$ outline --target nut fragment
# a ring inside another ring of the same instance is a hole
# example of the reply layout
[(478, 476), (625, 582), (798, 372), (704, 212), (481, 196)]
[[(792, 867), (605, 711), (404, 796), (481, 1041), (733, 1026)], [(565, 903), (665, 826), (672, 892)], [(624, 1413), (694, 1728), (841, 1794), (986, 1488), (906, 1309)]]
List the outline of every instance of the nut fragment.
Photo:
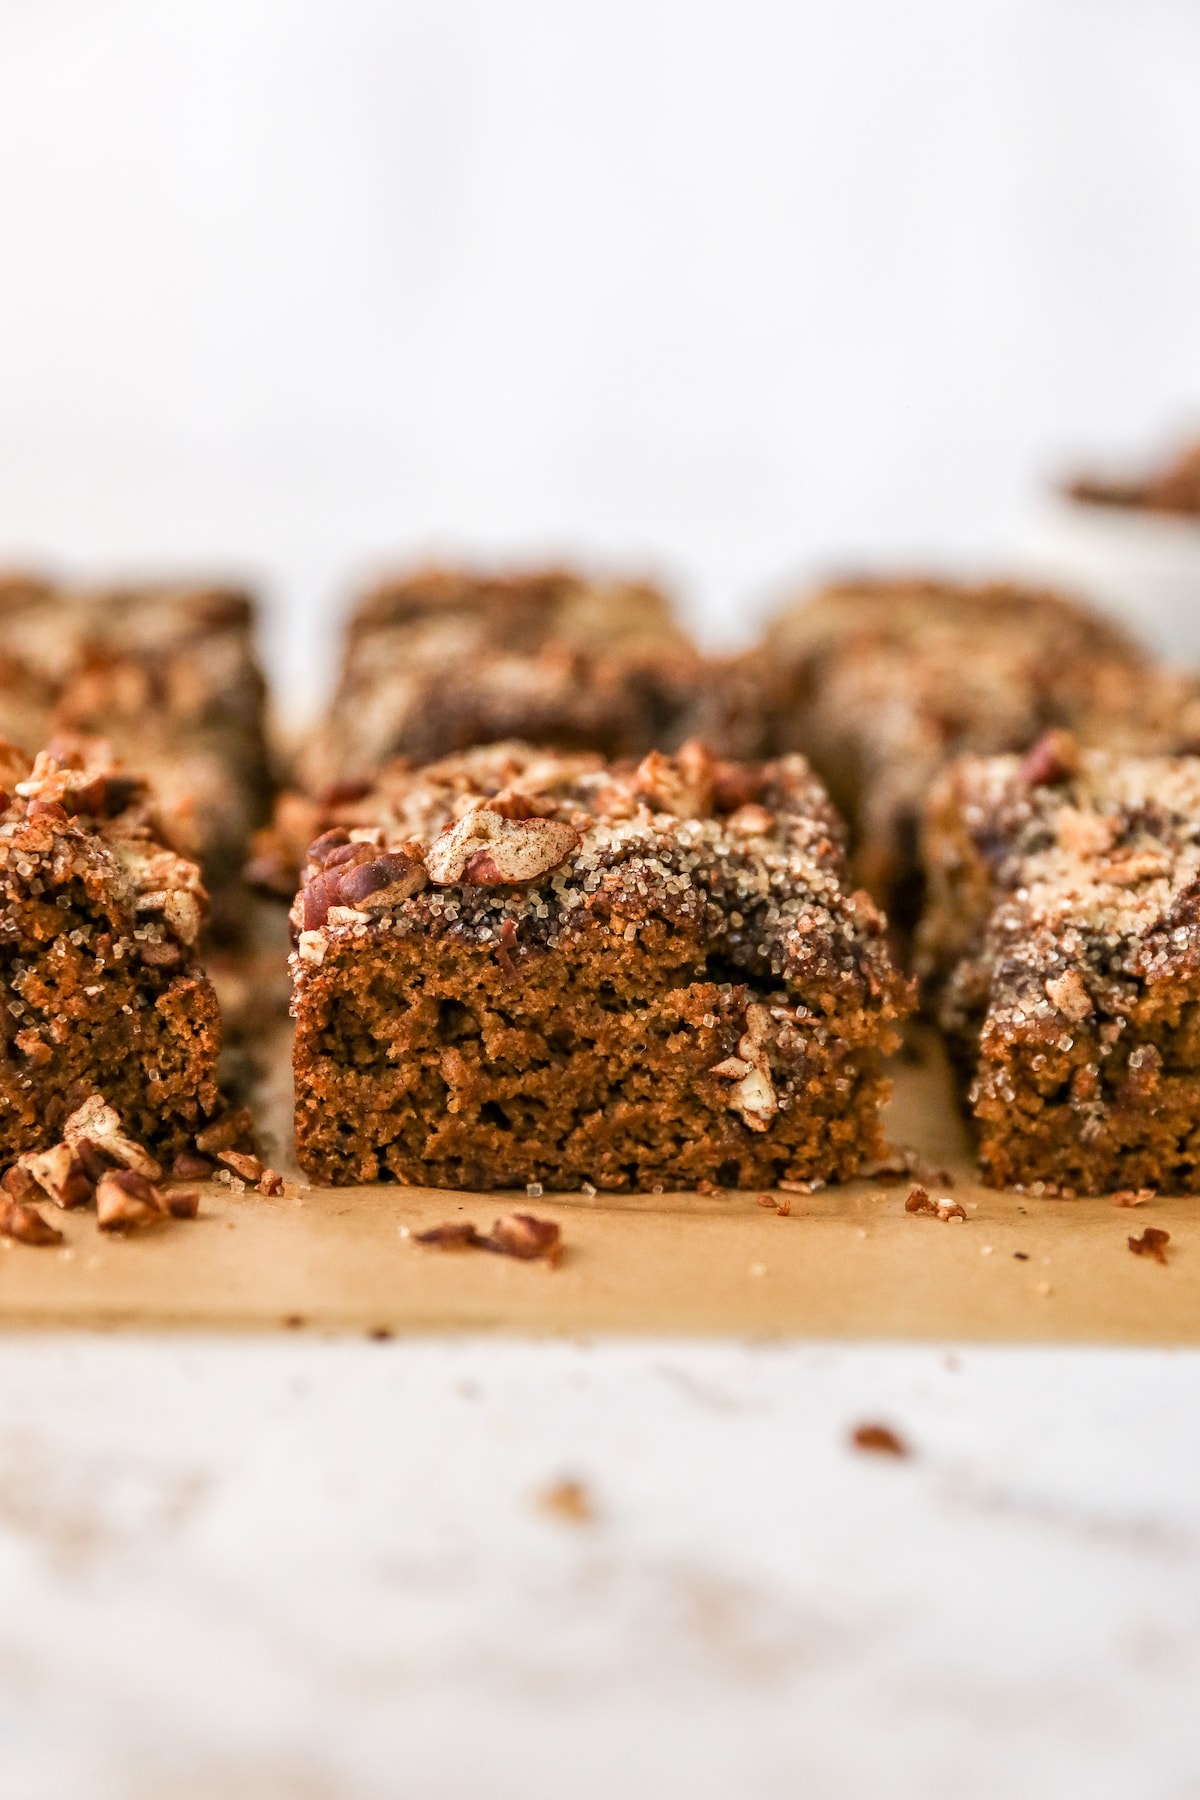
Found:
[(759, 1133), (768, 1130), (772, 1119), (779, 1109), (767, 1052), (772, 1033), (770, 1011), (765, 1005), (751, 1004), (746, 1007), (746, 1030), (737, 1045), (738, 1058), (747, 1065), (746, 1072), (737, 1079), (727, 1102), (728, 1107), (739, 1114), (748, 1128)]
[(166, 1198), (166, 1207), (172, 1218), (183, 1220), (191, 1220), (197, 1218), (200, 1198), (198, 1190), (189, 1190), (181, 1192), (172, 1192)]
[(653, 750), (640, 762), (633, 779), (634, 795), (658, 811), (670, 813), (682, 820), (709, 817), (713, 812), (715, 766), (711, 755), (703, 745), (693, 740), (684, 744), (673, 757)]
[(270, 1167), (265, 1167), (257, 1184), (259, 1193), (268, 1196), (278, 1196), (284, 1192), (284, 1181), (282, 1175)]
[(78, 1140), (86, 1138), (94, 1146), (117, 1163), (151, 1180), (159, 1178), (162, 1173), (161, 1165), (144, 1147), (125, 1135), (120, 1116), (99, 1094), (93, 1094), (67, 1119), (63, 1129), (63, 1137), (66, 1144), (74, 1148)]
[(851, 1434), (851, 1443), (857, 1450), (903, 1458), (911, 1454), (910, 1448), (904, 1439), (889, 1426), (876, 1422), (859, 1424)]
[(1020, 765), (1020, 778), (1030, 786), (1059, 785), (1079, 769), (1079, 746), (1070, 732), (1055, 728), (1046, 731), (1032, 747)]
[(0, 1235), (30, 1246), (47, 1247), (61, 1244), (64, 1240), (62, 1232), (48, 1222), (33, 1204), (4, 1196), (0, 1200)]
[(1079, 971), (1071, 967), (1060, 976), (1047, 978), (1044, 984), (1046, 993), (1055, 1006), (1071, 1021), (1078, 1022), (1092, 1015), (1094, 1011), (1093, 1003)]
[(84, 1204), (91, 1198), (93, 1184), (82, 1162), (71, 1145), (60, 1143), (45, 1151), (24, 1153), (18, 1160), (18, 1167), (26, 1172), (50, 1200), (65, 1210)]
[(262, 1176), (264, 1166), (255, 1155), (229, 1150), (218, 1151), (216, 1160), (235, 1173), (246, 1182), (257, 1183)]
[(1132, 1235), (1128, 1237), (1128, 1248), (1135, 1255), (1148, 1256), (1165, 1265), (1167, 1261), (1166, 1247), (1170, 1240), (1170, 1233), (1163, 1228), (1146, 1227), (1138, 1238)]
[(533, 881), (559, 864), (582, 843), (578, 832), (567, 822), (549, 818), (510, 819), (482, 802), (453, 825), (443, 829), (424, 858), (430, 879), (440, 886), (461, 882), (482, 886), (513, 884)]
[(97, 1221), (100, 1229), (110, 1231), (126, 1231), (139, 1229), (158, 1223), (165, 1217), (166, 1209), (159, 1191), (145, 1176), (131, 1169), (120, 1169), (108, 1173), (102, 1177), (96, 1188)]
[(538, 1218), (528, 1212), (518, 1212), (503, 1216), (495, 1221), (490, 1238), (485, 1241), (486, 1248), (522, 1260), (535, 1260), (542, 1258), (557, 1263), (561, 1256), (560, 1228), (556, 1223)]

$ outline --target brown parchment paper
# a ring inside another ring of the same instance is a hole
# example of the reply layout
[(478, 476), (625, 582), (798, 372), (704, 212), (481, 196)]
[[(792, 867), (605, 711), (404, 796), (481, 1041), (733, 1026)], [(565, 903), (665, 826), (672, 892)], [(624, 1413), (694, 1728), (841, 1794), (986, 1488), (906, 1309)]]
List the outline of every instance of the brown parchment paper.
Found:
[[(910, 1183), (863, 1180), (808, 1196), (791, 1193), (788, 1217), (759, 1205), (754, 1194), (630, 1196), (485, 1196), (383, 1185), (338, 1190), (296, 1189), (275, 1200), (207, 1183), (199, 1219), (124, 1240), (104, 1236), (90, 1213), (54, 1215), (69, 1239), (61, 1251), (0, 1243), (0, 1326), (183, 1327), (359, 1331), (492, 1330), (571, 1334), (606, 1332), (1161, 1344), (1200, 1343), (1200, 1206), (1195, 1199), (1159, 1198), (1129, 1211), (1101, 1199), (1068, 1201), (989, 1191), (976, 1183), (944, 1064), (932, 1039), (916, 1038), (918, 1060), (898, 1061), (889, 1123), (894, 1138), (954, 1173), (954, 1187), (930, 1186), (962, 1203), (967, 1222), (949, 1224), (904, 1212)], [(557, 1270), (478, 1252), (452, 1253), (416, 1246), (410, 1234), (443, 1221), (470, 1219), (484, 1229), (513, 1204), (560, 1222), (566, 1255)], [(1171, 1232), (1166, 1265), (1130, 1253), (1126, 1239), (1149, 1223)], [(287, 1104), (286, 1066), (277, 1064), (266, 1100), (278, 1134)]]

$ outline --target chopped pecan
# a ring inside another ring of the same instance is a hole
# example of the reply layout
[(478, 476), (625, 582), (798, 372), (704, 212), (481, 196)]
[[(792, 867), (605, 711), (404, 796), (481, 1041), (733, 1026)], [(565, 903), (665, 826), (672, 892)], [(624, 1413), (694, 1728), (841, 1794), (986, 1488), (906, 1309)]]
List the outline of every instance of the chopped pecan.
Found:
[(172, 1175), (182, 1179), (207, 1179), (213, 1172), (213, 1165), (209, 1158), (184, 1149), (177, 1154), (172, 1165)]
[(284, 1191), (284, 1180), (280, 1173), (269, 1167), (265, 1167), (257, 1183), (258, 1190), (261, 1194), (271, 1197), (281, 1195)]
[(538, 1218), (528, 1212), (518, 1212), (503, 1216), (495, 1221), (490, 1236), (484, 1240), (484, 1247), (499, 1253), (522, 1260), (544, 1259), (556, 1264), (560, 1260), (562, 1252), (560, 1228), (556, 1223)]
[(197, 1217), (200, 1197), (197, 1190), (175, 1191), (166, 1196), (166, 1207), (171, 1217), (180, 1220), (192, 1220)]
[(923, 1213), (936, 1213), (936, 1206), (922, 1186), (914, 1186), (910, 1191), (905, 1203), (905, 1211), (910, 1214)]
[(430, 880), (441, 886), (461, 882), (482, 887), (530, 882), (556, 867), (581, 844), (579, 833), (565, 821), (539, 816), (521, 820), (509, 819), (483, 802), (439, 834), (424, 859)]
[(73, 1148), (79, 1140), (85, 1138), (100, 1151), (122, 1166), (152, 1180), (159, 1178), (162, 1173), (161, 1164), (141, 1145), (124, 1134), (120, 1114), (98, 1094), (93, 1094), (68, 1118), (63, 1128), (64, 1141)]
[(42, 1247), (58, 1245), (64, 1241), (63, 1233), (47, 1221), (33, 1204), (8, 1197), (0, 1197), (0, 1234), (27, 1245)]
[(1078, 970), (1070, 968), (1059, 976), (1047, 978), (1044, 984), (1047, 995), (1055, 1006), (1071, 1021), (1079, 1022), (1093, 1014), (1094, 1006), (1085, 984)]
[(24, 1203), (32, 1203), (43, 1197), (42, 1190), (30, 1172), (18, 1163), (8, 1169), (0, 1179), (0, 1187), (7, 1198)]
[(319, 835), (307, 848), (306, 856), (308, 861), (323, 867), (334, 852), (348, 845), (350, 840), (348, 831), (342, 827), (335, 827)]
[(252, 1154), (230, 1150), (218, 1151), (216, 1160), (232, 1171), (242, 1179), (250, 1183), (257, 1183), (262, 1176), (264, 1167), (258, 1157)]
[(26, 1152), (18, 1160), (18, 1166), (27, 1172), (47, 1196), (57, 1205), (66, 1210), (84, 1204), (91, 1198), (93, 1186), (83, 1163), (72, 1144), (60, 1143), (43, 1152)]
[(359, 863), (338, 875), (336, 881), (338, 902), (367, 910), (380, 910), (409, 897), (427, 885), (428, 877), (418, 845), (412, 844)]
[(758, 803), (749, 803), (737, 809), (727, 820), (727, 829), (734, 833), (743, 836), (759, 836), (768, 834), (774, 829), (776, 821), (775, 815)]
[(1029, 751), (1020, 765), (1020, 779), (1031, 787), (1059, 785), (1078, 771), (1080, 758), (1079, 748), (1075, 739), (1069, 732), (1056, 728), (1045, 731)]
[(910, 1448), (904, 1439), (888, 1425), (876, 1422), (862, 1423), (851, 1432), (851, 1443), (857, 1449), (867, 1452), (903, 1458), (911, 1454)]
[(457, 1250), (482, 1247), (485, 1241), (474, 1224), (467, 1222), (449, 1222), (413, 1234), (413, 1241), (420, 1244), (433, 1246), (446, 1250)]
[(202, 1154), (211, 1155), (253, 1139), (253, 1120), (248, 1108), (242, 1106), (227, 1111), (195, 1135), (196, 1149)]
[(690, 819), (709, 817), (713, 813), (715, 764), (711, 755), (701, 743), (691, 739), (673, 757), (652, 750), (637, 767), (633, 783), (635, 795), (655, 810)]
[(166, 1208), (158, 1188), (142, 1174), (127, 1168), (107, 1172), (96, 1186), (97, 1221), (101, 1230), (124, 1231), (140, 1229), (160, 1222), (166, 1215)]
[(746, 1072), (736, 1079), (727, 1103), (730, 1109), (736, 1111), (750, 1130), (765, 1132), (779, 1109), (767, 1051), (772, 1036), (770, 1011), (765, 1005), (749, 1004), (745, 1010), (746, 1030), (737, 1045), (737, 1058), (747, 1065)]

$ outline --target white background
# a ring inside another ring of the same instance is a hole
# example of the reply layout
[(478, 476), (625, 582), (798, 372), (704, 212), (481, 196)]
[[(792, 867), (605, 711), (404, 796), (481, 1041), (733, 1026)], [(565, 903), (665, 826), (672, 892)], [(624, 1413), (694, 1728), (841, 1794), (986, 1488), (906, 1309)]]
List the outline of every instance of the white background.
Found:
[[(335, 607), (358, 565), (435, 546), (577, 550), (674, 574), (709, 633), (734, 637), (789, 573), (891, 558), (1001, 559), (1017, 541), (1041, 482), (1078, 453), (1148, 451), (1200, 416), (1200, 8), (1190, 0), (850, 0), (816, 4), (677, 0), (0, 0), (0, 552), (88, 569), (210, 562), (264, 578), (274, 605), (271, 652), (287, 705), (317, 692)], [(710, 1796), (1193, 1800), (1200, 1791), (1197, 1356), (665, 1345), (365, 1344), (48, 1337), (0, 1342), (0, 1786), (16, 1800), (308, 1800)], [(595, 1524), (574, 1528), (536, 1510), (538, 1490), (570, 1473), (596, 1494)], [(911, 1436), (913, 1462), (856, 1458), (845, 1434), (875, 1416)]]
[(790, 573), (896, 557), (1002, 559), (1043, 479), (1079, 453), (1148, 453), (1200, 418), (1200, 8), (1190, 0), (608, 0), (0, 0), (0, 551), (91, 566), (211, 561), (262, 575), (278, 608), (271, 653), (292, 694), (311, 694), (323, 666), (319, 634), (361, 562), (438, 545), (577, 549), (675, 574), (710, 633), (734, 635)]

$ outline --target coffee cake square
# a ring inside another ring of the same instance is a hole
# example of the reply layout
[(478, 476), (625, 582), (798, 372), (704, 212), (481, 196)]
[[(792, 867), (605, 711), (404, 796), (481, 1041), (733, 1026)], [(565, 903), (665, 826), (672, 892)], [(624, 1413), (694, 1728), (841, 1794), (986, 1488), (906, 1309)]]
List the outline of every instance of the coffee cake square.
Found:
[(450, 758), (415, 774), (400, 767), (312, 846), (294, 912), (296, 1137), (301, 1164), (314, 1179), (337, 1184), (392, 1178), (411, 1184), (484, 1189), (539, 1183), (555, 1189), (757, 1184), (847, 1177), (883, 1147), (879, 1110), (889, 1088), (880, 1066), (910, 1001), (908, 986), (889, 961), (882, 917), (869, 898), (848, 888), (840, 822), (802, 757), (755, 765), (717, 761), (697, 744), (623, 765), (504, 743)]
[(1069, 735), (1055, 731), (1025, 756), (965, 758), (945, 773), (931, 795), (924, 839), (930, 902), (918, 938), (918, 961), (962, 1071), (983, 1171), (991, 1184), (1094, 1193), (1125, 1188), (1200, 1191), (1200, 758), (1138, 757), (1082, 749)]
[(67, 1117), (96, 1093), (116, 1109), (130, 1135), (170, 1159), (220, 1112), (216, 1073), (221, 1031), (216, 997), (198, 961), (196, 948), (207, 899), (197, 867), (164, 843), (145, 785), (111, 765), (41, 752), (33, 763), (13, 746), (0, 742), (0, 1114), (0, 1166), (55, 1142)]

